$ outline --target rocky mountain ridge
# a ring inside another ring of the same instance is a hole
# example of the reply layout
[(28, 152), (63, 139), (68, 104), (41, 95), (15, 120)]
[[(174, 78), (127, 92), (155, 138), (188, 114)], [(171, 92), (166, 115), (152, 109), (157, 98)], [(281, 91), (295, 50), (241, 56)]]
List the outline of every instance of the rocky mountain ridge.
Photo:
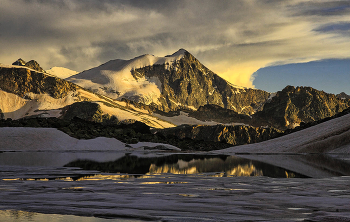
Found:
[(21, 66), (25, 66), (31, 69), (35, 70), (39, 72), (45, 72), (41, 67), (38, 62), (37, 62), (34, 60), (30, 60), (29, 62), (25, 62), (23, 59), (19, 58), (19, 59), (12, 64), (12, 65)]
[(150, 115), (147, 110), (141, 110), (124, 102), (115, 101), (107, 97), (93, 93), (65, 80), (36, 71), (24, 66), (23, 67), (13, 66), (11, 67), (5, 66), (0, 68), (0, 116), (2, 119), (11, 118), (15, 119), (35, 117), (62, 117), (64, 110), (71, 110), (75, 109), (74, 113), (78, 114), (87, 111), (85, 104), (70, 106), (74, 103), (81, 103), (85, 101), (89, 101), (89, 106), (95, 106), (99, 108), (93, 109), (88, 113), (87, 118), (91, 118), (94, 120), (99, 120), (105, 118), (109, 119), (113, 117), (119, 121), (125, 121), (129, 119), (136, 120), (146, 123), (151, 126), (156, 128), (171, 127), (175, 125), (169, 123)]
[(345, 99), (350, 99), (350, 95), (349, 95), (344, 92), (342, 92), (336, 95), (338, 97), (336, 98)]
[(283, 132), (272, 128), (263, 128), (247, 126), (242, 125), (232, 126), (219, 125), (211, 126), (200, 126), (182, 125), (177, 127), (159, 130), (158, 129), (157, 133), (166, 136), (172, 135), (180, 139), (189, 139), (199, 141), (212, 141), (220, 143), (225, 143), (233, 145), (240, 145), (261, 142), (275, 137)]
[(167, 63), (148, 66), (132, 70), (131, 72), (135, 79), (156, 77), (161, 82), (161, 97), (158, 99), (159, 103), (154, 103), (150, 104), (159, 110), (167, 112), (185, 108), (191, 108), (196, 111), (200, 106), (208, 104), (213, 104), (224, 108), (233, 110), (239, 113), (250, 115), (261, 108), (271, 94), (262, 90), (245, 88), (241, 87), (239, 88), (234, 86), (207, 68), (202, 64), (190, 53), (184, 50), (184, 57), (175, 61), (171, 64)]
[(279, 129), (293, 128), (301, 124), (315, 121), (329, 117), (341, 112), (349, 107), (350, 107), (350, 99), (339, 99), (336, 95), (327, 93), (308, 87), (301, 87), (287, 86), (281, 91), (277, 92), (273, 98), (265, 104), (262, 110), (253, 115), (253, 125), (260, 126), (272, 126)]
[(4, 68), (0, 67), (0, 86), (1, 90), (18, 95), (18, 96), (23, 97), (28, 93), (42, 94), (45, 93), (49, 95), (54, 98), (62, 98), (67, 96), (68, 92), (72, 91), (76, 91), (79, 87), (72, 83), (63, 80), (59, 78), (46, 75), (46, 74), (34, 71), (24, 68)]

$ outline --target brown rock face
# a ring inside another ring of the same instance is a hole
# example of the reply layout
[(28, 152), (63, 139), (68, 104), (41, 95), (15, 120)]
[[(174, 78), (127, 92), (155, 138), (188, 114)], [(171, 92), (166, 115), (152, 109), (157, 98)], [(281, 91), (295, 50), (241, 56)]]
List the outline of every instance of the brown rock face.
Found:
[(208, 104), (212, 104), (244, 114), (252, 114), (264, 104), (270, 95), (269, 93), (261, 90), (237, 88), (211, 71), (203, 65), (193, 56), (189, 53), (185, 52), (184, 58), (174, 62), (173, 64), (166, 64), (149, 66), (131, 71), (135, 79), (143, 77), (157, 77), (160, 81), (162, 85), (162, 94), (159, 100), (161, 104), (151, 104), (158, 109), (165, 112), (172, 111), (187, 107), (191, 107), (197, 109), (201, 106)]
[(323, 91), (319, 91), (310, 87), (298, 87), (288, 86), (281, 91), (277, 92), (276, 96), (272, 98), (272, 100), (266, 103), (262, 111), (256, 113), (252, 118), (259, 124), (272, 126), (280, 129), (293, 128), (302, 122), (306, 123), (330, 117), (344, 110), (350, 106), (350, 99), (338, 99), (335, 95), (326, 93)]
[(62, 98), (68, 95), (69, 91), (75, 91), (79, 87), (72, 83), (66, 81), (59, 78), (49, 76), (44, 74), (29, 70), (25, 68), (0, 68), (0, 89), (23, 97), (26, 93), (31, 92), (37, 94), (44, 93), (48, 94), (54, 98)]
[(14, 65), (21, 66), (25, 66), (26, 63), (23, 59), (19, 58), (18, 60), (11, 64)]
[(32, 60), (28, 62), (25, 64), (26, 67), (36, 70), (40, 72), (44, 72), (44, 71), (40, 66), (35, 60)]
[(217, 105), (207, 104), (209, 105), (200, 106), (197, 111), (191, 112), (190, 111), (189, 116), (204, 121), (214, 121), (222, 123), (248, 123), (252, 120), (249, 116), (243, 114), (239, 114), (235, 111), (223, 108)]
[(335, 95), (338, 97), (336, 98), (345, 99), (350, 99), (350, 95), (348, 95), (344, 92), (340, 92), (342, 93)]
[[(84, 120), (96, 122), (102, 122), (110, 120), (112, 118), (107, 114), (103, 114), (103, 112), (100, 105), (96, 103), (84, 101), (85, 102), (77, 102), (64, 108), (63, 110), (63, 114), (61, 118), (67, 120), (71, 120), (76, 117), (77, 117)], [(117, 122), (116, 118), (115, 119)]]
[(186, 138), (195, 140), (206, 141), (220, 142), (235, 145), (240, 145), (261, 142), (272, 138), (278, 135), (281, 131), (271, 128), (259, 128), (241, 125), (233, 126), (218, 125), (212, 126), (197, 125), (197, 126), (186, 125), (182, 125), (174, 128), (162, 129), (158, 133), (168, 136), (170, 135), (178, 137), (180, 139), (186, 139)]

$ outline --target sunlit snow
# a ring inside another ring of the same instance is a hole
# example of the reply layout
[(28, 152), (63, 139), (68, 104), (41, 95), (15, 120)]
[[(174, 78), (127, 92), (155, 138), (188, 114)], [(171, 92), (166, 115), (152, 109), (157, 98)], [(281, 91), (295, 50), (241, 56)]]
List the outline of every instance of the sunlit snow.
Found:
[(103, 94), (115, 99), (122, 97), (136, 99), (146, 104), (153, 102), (157, 103), (157, 99), (161, 96), (161, 84), (158, 78), (154, 77), (150, 78), (145, 77), (136, 79), (132, 76), (131, 71), (136, 69), (157, 64), (167, 64), (165, 63), (173, 64), (174, 62), (184, 57), (185, 50), (179, 50), (179, 51), (170, 56), (162, 57), (146, 54), (130, 60), (120, 60), (122, 59), (112, 60), (99, 66), (70, 77), (66, 79), (85, 88), (90, 89), (98, 93)]

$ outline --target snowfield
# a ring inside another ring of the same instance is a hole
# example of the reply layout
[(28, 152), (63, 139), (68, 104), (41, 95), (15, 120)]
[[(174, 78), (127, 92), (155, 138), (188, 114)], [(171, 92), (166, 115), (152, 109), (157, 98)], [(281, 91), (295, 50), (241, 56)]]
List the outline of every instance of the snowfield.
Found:
[(181, 111), (180, 110), (180, 115), (176, 116), (169, 117), (160, 115), (161, 114), (153, 113), (152, 115), (158, 118), (166, 121), (171, 123), (175, 125), (180, 125), (184, 124), (193, 125), (219, 125), (217, 124), (226, 125), (246, 125), (242, 123), (232, 123), (226, 124), (213, 121), (202, 121), (197, 119), (193, 117), (188, 116), (189, 114), (185, 112)]
[(65, 79), (74, 75), (78, 74), (78, 72), (76, 71), (71, 70), (67, 68), (61, 67), (52, 67), (51, 69), (47, 70), (46, 69), (46, 73), (50, 74), (54, 76), (58, 77), (62, 79)]
[(146, 111), (137, 108), (124, 102), (111, 100), (110, 98), (100, 96), (82, 89), (79, 89), (75, 92), (71, 92), (65, 97), (60, 99), (56, 99), (46, 94), (41, 94), (27, 93), (24, 99), (14, 94), (0, 90), (0, 108), (5, 118), (17, 119), (30, 116), (51, 117), (60, 117), (62, 114), (61, 109), (66, 106), (73, 104), (75, 102), (85, 101), (86, 100), (97, 103), (100, 105), (103, 112), (117, 117), (121, 121), (129, 119), (133, 119), (139, 121), (144, 122), (150, 126), (156, 128), (165, 128), (174, 127), (175, 125), (169, 122), (165, 121), (153, 116)]
[(166, 144), (146, 142), (140, 142), (136, 144), (131, 144), (128, 146), (124, 143), (114, 138), (99, 137), (94, 139), (85, 140), (81, 139), (81, 140), (71, 137), (63, 132), (53, 128), (49, 128), (9, 127), (0, 127), (0, 151), (132, 151), (140, 149), (143, 150), (143, 146), (154, 147), (161, 145), (166, 149), (179, 151), (180, 149), (174, 146)]
[(309, 128), (284, 136), (259, 143), (237, 146), (214, 152), (227, 154), (244, 153), (345, 153), (350, 154), (350, 113), (341, 117), (333, 119)]

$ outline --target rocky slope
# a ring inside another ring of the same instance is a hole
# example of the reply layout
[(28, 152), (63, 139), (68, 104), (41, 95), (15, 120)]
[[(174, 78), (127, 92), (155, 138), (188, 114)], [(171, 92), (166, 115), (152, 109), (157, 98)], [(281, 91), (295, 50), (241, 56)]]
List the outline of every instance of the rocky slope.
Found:
[(268, 98), (270, 93), (260, 90), (237, 87), (234, 86), (211, 71), (202, 64), (192, 55), (188, 51), (183, 50), (184, 55), (182, 59), (177, 60), (172, 63), (157, 64), (136, 69), (131, 71), (135, 79), (156, 77), (161, 82), (161, 97), (158, 99), (159, 103), (152, 103), (156, 108), (163, 111), (172, 111), (183, 108), (192, 108), (195, 110), (204, 105), (208, 104), (212, 104), (241, 113), (250, 115), (261, 108)]
[(41, 67), (38, 62), (37, 62), (34, 60), (30, 60), (29, 62), (25, 62), (23, 59), (19, 58), (19, 59), (12, 64), (12, 65), (21, 66), (25, 66), (31, 69), (35, 70), (39, 72), (45, 72)]
[(206, 121), (213, 121), (221, 123), (244, 123), (249, 124), (252, 118), (248, 116), (249, 115), (239, 114), (232, 110), (223, 108), (217, 105), (207, 104), (208, 105), (201, 106), (195, 111), (189, 112), (189, 117), (193, 117), (199, 120)]
[[(64, 110), (69, 110), (69, 113), (77, 113), (84, 114), (85, 111), (90, 111), (83, 104), (79, 105), (79, 102), (90, 101), (90, 106), (96, 106), (99, 110), (92, 110), (92, 116), (88, 116), (87, 119), (94, 117), (98, 121), (102, 118), (112, 118), (112, 116), (119, 121), (123, 121), (131, 119), (143, 122), (152, 127), (158, 128), (171, 127), (174, 125), (154, 117), (146, 110), (139, 109), (127, 103), (115, 101), (107, 97), (93, 93), (65, 80), (31, 69), (25, 66), (0, 66), (0, 118), (10, 118), (15, 119), (33, 117), (58, 117), (62, 116)], [(78, 103), (72, 106), (70, 106), (74, 103)]]
[(167, 129), (157, 130), (157, 133), (167, 136), (171, 135), (176, 137), (180, 139), (189, 139), (199, 141), (210, 141), (214, 142), (225, 143), (233, 145), (241, 145), (245, 144), (256, 143), (270, 139), (278, 135), (282, 132), (273, 128), (259, 128), (241, 125), (233, 126), (218, 125), (212, 126), (206, 126), (200, 125), (196, 126), (186, 125), (176, 127)]
[(265, 104), (262, 110), (253, 115), (254, 125), (266, 125), (275, 127), (281, 129), (293, 128), (301, 124), (311, 122), (330, 117), (342, 111), (350, 106), (350, 100), (337, 98), (334, 94), (328, 94), (323, 91), (319, 91), (310, 87), (298, 87), (288, 86), (281, 91), (277, 92), (273, 98)]
[(78, 86), (72, 83), (63, 80), (59, 78), (49, 76), (43, 73), (32, 71), (26, 68), (6, 68), (0, 67), (0, 86), (1, 90), (18, 95), (18, 96), (23, 97), (28, 93), (43, 94), (47, 94), (56, 99), (64, 97), (68, 95), (68, 92), (75, 91), (77, 90)]

